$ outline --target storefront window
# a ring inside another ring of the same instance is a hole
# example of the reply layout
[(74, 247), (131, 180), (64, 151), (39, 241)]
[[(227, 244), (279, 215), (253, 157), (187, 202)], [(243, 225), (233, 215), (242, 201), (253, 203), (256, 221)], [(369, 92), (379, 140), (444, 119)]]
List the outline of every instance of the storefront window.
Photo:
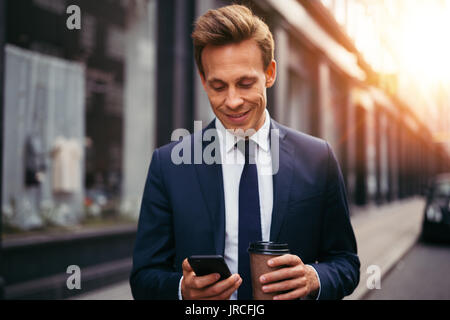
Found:
[[(5, 66), (5, 80), (3, 176), (2, 208), (4, 237), (53, 230), (66, 230), (87, 225), (97, 226), (136, 222), (146, 175), (155, 141), (155, 93), (156, 1), (112, 1), (107, 4), (78, 1), (82, 17), (80, 30), (69, 30), (66, 26), (66, 3), (60, 0), (57, 7), (52, 1), (39, 0), (30, 2), (8, 1), (8, 18), (23, 22), (8, 21)], [(35, 19), (25, 19), (31, 13)]]

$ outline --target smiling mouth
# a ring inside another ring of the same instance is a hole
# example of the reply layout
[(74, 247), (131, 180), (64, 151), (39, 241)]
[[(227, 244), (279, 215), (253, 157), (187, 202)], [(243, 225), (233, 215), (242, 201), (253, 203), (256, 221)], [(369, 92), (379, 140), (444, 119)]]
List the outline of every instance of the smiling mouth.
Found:
[(230, 115), (227, 115), (227, 116), (234, 119), (238, 119), (244, 116), (250, 112), (250, 110), (242, 113), (241, 113), (233, 115), (228, 114)]

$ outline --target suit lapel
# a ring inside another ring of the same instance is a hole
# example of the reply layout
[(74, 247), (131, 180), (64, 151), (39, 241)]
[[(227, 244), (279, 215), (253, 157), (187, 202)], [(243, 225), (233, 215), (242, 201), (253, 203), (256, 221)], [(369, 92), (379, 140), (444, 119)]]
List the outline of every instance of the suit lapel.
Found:
[[(273, 204), (272, 219), (270, 233), (270, 241), (277, 241), (287, 210), (287, 206), (289, 198), (289, 193), (291, 186), (293, 175), (293, 149), (289, 147), (286, 137), (286, 131), (278, 125), (275, 121), (271, 120), (271, 143), (272, 161), (275, 172), (278, 164), (278, 172), (273, 175)], [(279, 142), (279, 157), (276, 156), (277, 149), (275, 143)]]
[[(209, 165), (203, 162), (200, 164), (195, 164), (194, 166), (196, 170), (202, 194), (205, 201), (213, 228), (214, 238), (214, 242), (216, 250), (216, 254), (220, 255), (224, 255), (225, 237), (225, 214), (224, 197), (223, 180), (221, 164), (214, 163)], [(202, 155), (206, 146), (212, 142), (208, 141), (197, 141), (202, 138), (204, 132), (209, 129), (215, 129), (215, 119), (202, 131), (202, 135), (195, 135), (194, 139), (198, 139), (194, 143), (202, 143)]]

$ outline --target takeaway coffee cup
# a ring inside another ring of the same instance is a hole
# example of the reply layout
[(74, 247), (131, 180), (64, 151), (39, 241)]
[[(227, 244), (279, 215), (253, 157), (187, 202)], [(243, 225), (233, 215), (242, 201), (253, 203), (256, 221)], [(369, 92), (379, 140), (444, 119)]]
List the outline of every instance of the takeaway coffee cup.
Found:
[(250, 256), (250, 261), (251, 273), (253, 292), (253, 300), (272, 300), (277, 293), (264, 293), (262, 290), (262, 285), (259, 280), (260, 276), (266, 273), (268, 273), (283, 267), (272, 268), (267, 265), (267, 261), (274, 257), (283, 255), (289, 253), (288, 245), (286, 244), (267, 241), (260, 241), (254, 242), (249, 244), (248, 252)]

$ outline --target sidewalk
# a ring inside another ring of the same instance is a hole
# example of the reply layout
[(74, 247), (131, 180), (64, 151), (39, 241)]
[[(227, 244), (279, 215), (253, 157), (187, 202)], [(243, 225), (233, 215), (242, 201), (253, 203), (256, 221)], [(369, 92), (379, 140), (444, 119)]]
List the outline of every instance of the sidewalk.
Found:
[[(351, 208), (352, 214), (352, 223), (357, 241), (358, 249), (358, 253), (361, 263), (361, 273), (360, 282), (353, 294), (344, 299), (363, 299), (365, 294), (369, 291), (366, 284), (367, 278), (371, 275), (366, 272), (369, 265), (379, 265), (381, 272), (381, 286), (383, 278), (403, 255), (415, 244), (420, 233), (425, 202), (423, 198), (417, 197), (394, 202), (389, 204), (378, 206), (372, 205), (362, 208), (355, 207)], [(81, 295), (75, 297), (72, 299), (93, 300), (125, 300), (132, 299), (131, 291), (128, 281), (124, 281), (117, 284), (103, 288)]]
[(70, 300), (132, 300), (133, 298), (131, 293), (131, 289), (128, 280), (112, 285), (108, 286), (83, 294), (72, 297)]
[(351, 208), (353, 214), (352, 223), (357, 241), (358, 249), (358, 254), (361, 262), (360, 277), (360, 283), (353, 293), (344, 299), (363, 299), (365, 294), (369, 292), (367, 285), (367, 279), (373, 273), (367, 273), (367, 268), (371, 265), (375, 265), (379, 267), (381, 271), (381, 286), (384, 277), (399, 260), (416, 242), (420, 234), (425, 200), (419, 197), (394, 202), (387, 205), (375, 206), (375, 205), (362, 208)]

